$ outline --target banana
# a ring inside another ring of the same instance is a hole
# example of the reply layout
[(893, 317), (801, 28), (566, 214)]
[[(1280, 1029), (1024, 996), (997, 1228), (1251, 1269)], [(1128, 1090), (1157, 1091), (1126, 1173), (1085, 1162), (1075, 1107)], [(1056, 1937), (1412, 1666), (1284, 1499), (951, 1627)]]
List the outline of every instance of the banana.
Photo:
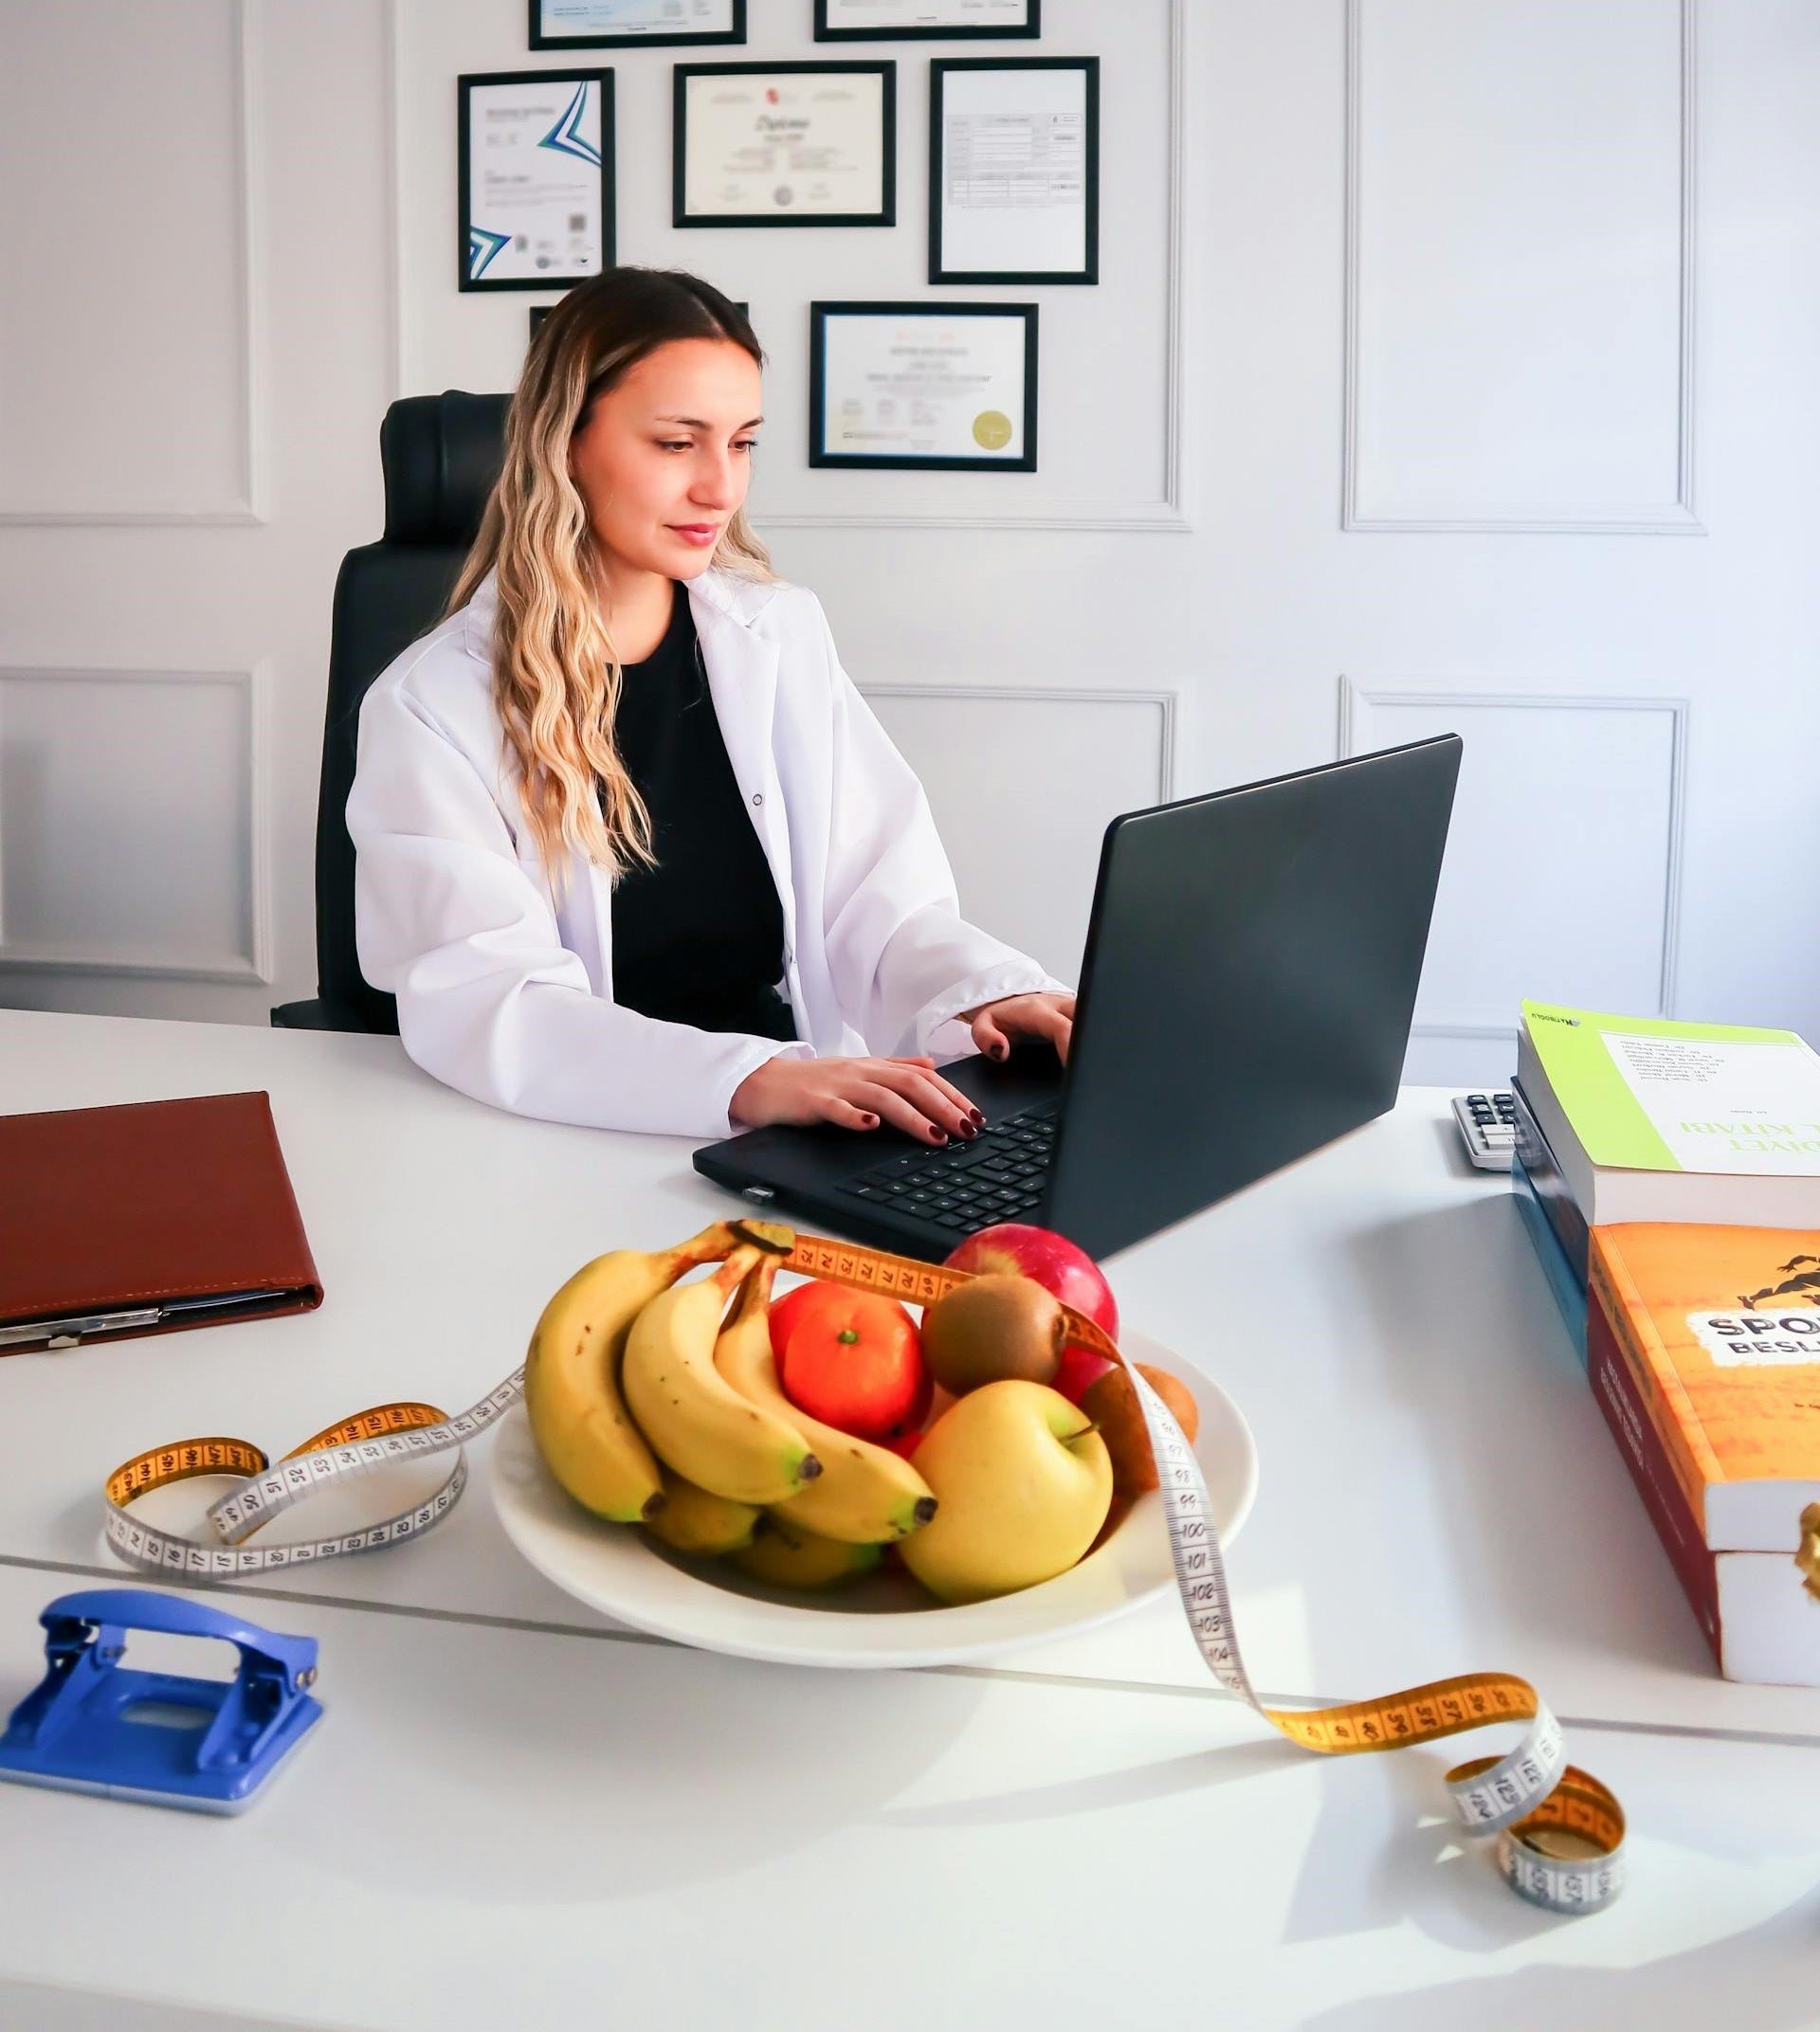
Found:
[(792, 1421), (749, 1404), (721, 1378), (714, 1365), (714, 1347), (728, 1295), (759, 1260), (760, 1249), (739, 1246), (713, 1277), (661, 1292), (639, 1314), (627, 1342), (621, 1375), (628, 1407), (650, 1448), (668, 1468), (714, 1495), (757, 1505), (784, 1501), (819, 1475), (821, 1466)]
[(660, 1253), (622, 1249), (600, 1257), (580, 1269), (550, 1299), (533, 1333), (525, 1364), (525, 1399), (532, 1431), (547, 1466), (565, 1490), (589, 1510), (612, 1521), (634, 1522), (651, 1515), (664, 1500), (656, 1463), (621, 1400), (619, 1372), (628, 1334), (643, 1309), (692, 1267), (725, 1257), (735, 1241), (727, 1225), (717, 1223), (690, 1240)]
[(734, 1312), (716, 1343), (714, 1360), (720, 1376), (749, 1404), (786, 1420), (800, 1432), (821, 1464), (822, 1473), (785, 1506), (787, 1519), (821, 1536), (851, 1544), (877, 1544), (902, 1538), (933, 1518), (937, 1505), (932, 1490), (911, 1463), (895, 1453), (805, 1416), (782, 1394), (767, 1320), (771, 1289), (778, 1265), (775, 1258), (767, 1258), (745, 1282)]
[(757, 1506), (715, 1496), (665, 1469), (660, 1470), (664, 1501), (646, 1526), (652, 1535), (681, 1553), (698, 1556), (721, 1555), (750, 1544), (762, 1513)]
[(884, 1554), (882, 1546), (843, 1543), (801, 1530), (787, 1516), (769, 1512), (762, 1515), (751, 1544), (731, 1553), (729, 1562), (753, 1578), (773, 1585), (802, 1589), (827, 1589), (856, 1579), (879, 1566)]

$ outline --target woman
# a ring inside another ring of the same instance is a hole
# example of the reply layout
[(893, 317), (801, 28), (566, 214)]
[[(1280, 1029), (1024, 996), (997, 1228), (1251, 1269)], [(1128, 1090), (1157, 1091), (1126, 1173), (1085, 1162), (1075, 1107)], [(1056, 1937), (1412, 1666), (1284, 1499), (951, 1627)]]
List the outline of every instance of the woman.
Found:
[(929, 1144), (973, 1135), (983, 1116), (935, 1067), (973, 1045), (1002, 1057), (1016, 1037), (1049, 1038), (1065, 1058), (1074, 997), (1031, 960), (966, 923), (922, 790), (841, 668), (818, 601), (776, 580), (742, 513), (759, 415), (761, 350), (732, 301), (688, 275), (623, 267), (569, 292), (533, 342), (508, 417), (503, 468), (443, 623), (383, 672), (365, 697), (348, 825), (355, 844), (357, 952), (368, 981), (395, 994), (406, 1051), (437, 1078), (505, 1110), (578, 1124), (706, 1136), (771, 1121), (898, 1128)]

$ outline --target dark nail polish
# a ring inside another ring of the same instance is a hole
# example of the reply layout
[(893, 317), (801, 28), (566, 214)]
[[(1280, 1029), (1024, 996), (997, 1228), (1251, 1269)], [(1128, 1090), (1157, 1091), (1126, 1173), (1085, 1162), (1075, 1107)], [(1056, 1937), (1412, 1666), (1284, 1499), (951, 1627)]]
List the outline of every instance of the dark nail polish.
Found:
[(975, 1109), (971, 1111), (971, 1118), (975, 1127), (984, 1125), (986, 1118), (981, 1111)]
[(944, 1143), (948, 1141), (946, 1133), (934, 1128), (931, 1132), (931, 1140), (937, 1143)]
[(976, 1138), (977, 1129), (971, 1121), (963, 1121), (959, 1128), (959, 1133), (963, 1138), (970, 1140)]

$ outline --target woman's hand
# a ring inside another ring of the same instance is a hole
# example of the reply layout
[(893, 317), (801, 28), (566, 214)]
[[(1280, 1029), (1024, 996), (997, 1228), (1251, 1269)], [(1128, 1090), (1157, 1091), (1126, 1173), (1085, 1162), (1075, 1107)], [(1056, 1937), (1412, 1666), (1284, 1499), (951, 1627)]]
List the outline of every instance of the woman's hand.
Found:
[(1000, 1061), (1008, 1056), (1011, 1040), (1019, 1036), (1052, 1039), (1063, 1064), (1067, 1061), (1076, 999), (1075, 994), (1046, 991), (1011, 996), (961, 1013), (956, 1020), (970, 1025), (974, 1043), (982, 1053)]
[(942, 1144), (954, 1137), (970, 1140), (986, 1118), (965, 1096), (938, 1075), (932, 1058), (797, 1058), (779, 1055), (760, 1065), (735, 1089), (729, 1111), (733, 1120), (745, 1124), (828, 1122), (855, 1130), (873, 1130), (885, 1120), (924, 1143)]

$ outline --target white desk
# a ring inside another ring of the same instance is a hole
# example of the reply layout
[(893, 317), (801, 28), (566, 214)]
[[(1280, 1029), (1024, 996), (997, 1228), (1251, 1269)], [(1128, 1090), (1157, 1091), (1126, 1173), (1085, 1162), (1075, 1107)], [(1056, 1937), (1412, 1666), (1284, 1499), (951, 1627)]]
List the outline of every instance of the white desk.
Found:
[[(1524, 1673), (1569, 1724), (1572, 1752), (1620, 1790), (1636, 1828), (1636, 1885), (1613, 1913), (1571, 1928), (1528, 1912), (1473, 1861), (1438, 1867), (1438, 1752), (1327, 1765), (1299, 1756), (1211, 1690), (1172, 1604), (991, 1670), (853, 1678), (777, 1671), (628, 1640), (532, 1572), (504, 1541), (482, 1484), (428, 1541), (248, 1588), (252, 1617), (321, 1637), (327, 1722), (273, 1795), (231, 1825), (10, 1788), (0, 1791), (0, 2024), (168, 2032), (206, 2006), (243, 2022), (415, 2026), (430, 2022), (410, 1966), (419, 1952), (451, 1961), (421, 1980), (452, 2026), (592, 2023), (655, 2005), (676, 2024), (1127, 2023), (1137, 1997), (1207, 2015), (1210, 1948), (1228, 1952), (1247, 2026), (1590, 2023), (1594, 2013), (1706, 2026), (1747, 1979), (1768, 2023), (1798, 2023), (1819, 1834), (1807, 1808), (1820, 1695), (1720, 1682), (1563, 1337), (1503, 1183), (1465, 1166), (1440, 1094), (1410, 1092), (1392, 1116), (1108, 1265), (1126, 1315), (1218, 1376), (1252, 1420), (1264, 1462), (1259, 1502), (1230, 1561), (1242, 1636), (1268, 1694), (1344, 1698), (1480, 1666)], [(100, 1478), (146, 1444), (200, 1431), (236, 1431), (281, 1450), (342, 1413), (396, 1395), (465, 1405), (515, 1366), (543, 1298), (579, 1261), (608, 1246), (669, 1243), (734, 1204), (689, 1170), (687, 1145), (519, 1121), (437, 1087), (385, 1040), (0, 1011), (0, 1112), (266, 1087), (329, 1299), (318, 1314), (0, 1362), (8, 1473), (0, 1480), (0, 1709), (36, 1678), (43, 1602), (118, 1569), (100, 1543)], [(102, 1916), (88, 1887), (101, 1853), (137, 1884)], [(1109, 1932), (1159, 1956), (1141, 1979)], [(1213, 1902), (1187, 1903), (1191, 1862)]]
[[(1466, 1166), (1441, 1093), (1412, 1089), (1386, 1119), (1109, 1262), (1123, 1314), (1225, 1384), (1254, 1425), (1262, 1460), (1261, 1495), (1230, 1562), (1243, 1634), (1258, 1684), (1274, 1694), (1346, 1699), (1469, 1669), (1504, 1668), (1532, 1678), (1562, 1716), (1820, 1737), (1820, 1693), (1720, 1682), (1570, 1351), (1503, 1178)], [(42, 1435), (0, 1479), (0, 1557), (117, 1572), (100, 1539), (99, 1484), (107, 1470), (148, 1445), (202, 1432), (236, 1432), (279, 1453), (342, 1414), (391, 1397), (421, 1396), (456, 1410), (515, 1367), (546, 1296), (579, 1263), (609, 1246), (666, 1244), (739, 1204), (692, 1172), (685, 1142), (573, 1129), (505, 1116), (437, 1085), (384, 1039), (0, 1011), (0, 1113), (250, 1087), (266, 1088), (328, 1298), (317, 1314), (0, 1362), (6, 1431)], [(422, 1544), (270, 1579), (267, 1591), (597, 1630), (610, 1626), (529, 1569), (497, 1525), (482, 1476), (452, 1519)], [(1210, 1683), (1174, 1603), (1077, 1641), (1016, 1656), (1021, 1670), (1199, 1689)]]
[[(1319, 1764), (1261, 1733), (1235, 1704), (1083, 1686), (909, 1673), (843, 1678), (636, 1645), (310, 1607), (287, 1618), (321, 1641), (324, 1720), (245, 1819), (217, 1821), (10, 1787), (0, 1797), (0, 2023), (16, 2032), (212, 2032), (249, 2022), (430, 2032), (533, 2032), (646, 2024), (691, 2032), (1122, 2032), (1141, 2024), (1351, 2032), (1536, 2032), (1538, 2026), (1793, 2026), (1809, 2021), (1819, 1842), (1806, 1750), (1620, 1734), (1597, 1739), (1598, 1767), (1639, 1810), (1629, 1891), (1593, 1920), (1556, 1920), (1524, 1905), (1435, 1825), (1440, 1753)], [(0, 1571), (0, 1701), (35, 1678), (44, 1575)], [(116, 1896), (103, 1907), (96, 1877), (104, 1857)]]

